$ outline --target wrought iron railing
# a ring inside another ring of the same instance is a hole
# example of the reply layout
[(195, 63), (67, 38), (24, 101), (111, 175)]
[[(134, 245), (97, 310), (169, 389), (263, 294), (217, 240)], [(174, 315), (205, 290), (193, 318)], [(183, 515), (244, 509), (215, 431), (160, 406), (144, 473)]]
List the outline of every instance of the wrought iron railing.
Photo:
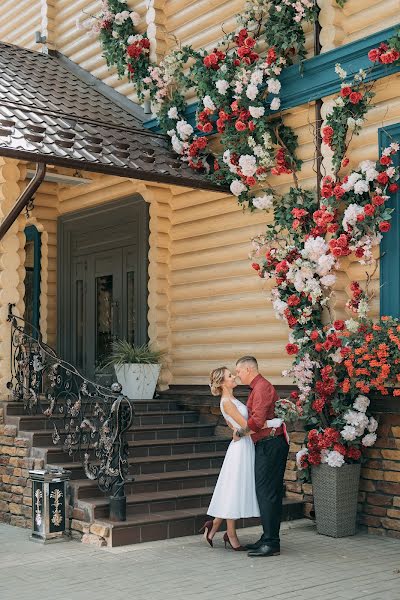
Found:
[(9, 305), (8, 319), (11, 323), (11, 379), (8, 385), (14, 400), (23, 402), (25, 411), (30, 414), (41, 414), (52, 423), (52, 443), (63, 447), (70, 457), (81, 460), (86, 476), (92, 480), (96, 480), (101, 490), (110, 494), (110, 518), (117, 520), (126, 520), (126, 500), (124, 490), (124, 484), (129, 474), (128, 454), (129, 450), (126, 434), (132, 424), (134, 416), (133, 403), (120, 393), (122, 387), (118, 384), (113, 384), (110, 389), (86, 379), (74, 366), (59, 358), (53, 349), (43, 342), (40, 332), (25, 320), (13, 314), (13, 305)]

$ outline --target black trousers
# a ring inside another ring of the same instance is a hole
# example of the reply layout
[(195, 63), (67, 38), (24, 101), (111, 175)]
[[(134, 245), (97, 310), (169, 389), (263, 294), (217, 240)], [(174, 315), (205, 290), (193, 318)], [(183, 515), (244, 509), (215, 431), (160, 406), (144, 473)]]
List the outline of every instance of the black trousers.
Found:
[(267, 544), (273, 547), (279, 547), (280, 543), (279, 533), (282, 513), (283, 488), (283, 481), (289, 447), (283, 435), (275, 437), (267, 437), (257, 442), (255, 446), (255, 473), (256, 493), (259, 505), (263, 530), (262, 541)]

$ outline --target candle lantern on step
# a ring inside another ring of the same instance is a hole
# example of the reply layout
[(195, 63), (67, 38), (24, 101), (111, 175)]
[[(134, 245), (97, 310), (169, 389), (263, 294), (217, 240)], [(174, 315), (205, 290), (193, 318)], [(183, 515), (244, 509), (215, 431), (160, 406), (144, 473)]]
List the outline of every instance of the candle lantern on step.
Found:
[(29, 473), (32, 484), (32, 532), (31, 539), (45, 543), (54, 541), (69, 540), (69, 521), (66, 513), (67, 503), (66, 505), (67, 487), (71, 472), (59, 467), (54, 467), (48, 466), (42, 470), (30, 470)]

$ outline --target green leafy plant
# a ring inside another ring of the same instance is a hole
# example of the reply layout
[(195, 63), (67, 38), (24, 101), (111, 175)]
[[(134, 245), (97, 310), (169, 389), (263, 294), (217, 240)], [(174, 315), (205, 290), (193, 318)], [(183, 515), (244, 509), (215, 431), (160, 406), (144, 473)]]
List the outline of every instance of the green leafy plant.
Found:
[(138, 346), (133, 345), (125, 340), (117, 340), (112, 343), (112, 351), (108, 361), (103, 367), (114, 366), (119, 367), (125, 364), (160, 364), (164, 353), (150, 348), (149, 344), (145, 344)]

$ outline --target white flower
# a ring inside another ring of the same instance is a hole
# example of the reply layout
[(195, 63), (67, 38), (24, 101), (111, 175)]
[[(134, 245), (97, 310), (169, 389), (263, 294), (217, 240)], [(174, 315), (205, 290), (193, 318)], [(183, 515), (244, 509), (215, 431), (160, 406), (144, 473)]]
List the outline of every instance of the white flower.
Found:
[(298, 469), (302, 469), (301, 459), (305, 456), (308, 455), (308, 450), (307, 448), (303, 448), (297, 452), (296, 455), (296, 464)]
[(376, 164), (374, 161), (368, 160), (364, 160), (366, 161), (362, 161), (359, 165), (359, 169), (360, 169), (362, 173), (364, 173), (370, 169), (373, 168), (375, 168)]
[(339, 63), (336, 63), (335, 67), (335, 71), (341, 79), (345, 79), (347, 76), (347, 72), (343, 69)]
[(255, 85), (251, 84), (247, 87), (246, 91), (246, 95), (250, 100), (254, 100), (257, 97), (258, 93), (258, 87)]
[(369, 192), (369, 186), (366, 180), (358, 180), (354, 185), (354, 193), (360, 195), (364, 193)]
[(317, 269), (317, 274), (321, 276), (324, 276), (329, 274), (331, 270), (335, 263), (335, 257), (331, 254), (324, 254), (318, 258)]
[(345, 210), (342, 222), (344, 230), (347, 231), (349, 230), (349, 226), (352, 227), (357, 223), (357, 216), (364, 213), (364, 208), (357, 204), (352, 203)]
[(367, 182), (375, 180), (378, 175), (378, 171), (374, 168), (370, 168), (365, 171), (365, 177)]
[(178, 119), (179, 117), (177, 109), (175, 106), (174, 106), (169, 109), (167, 114), (170, 119)]
[(373, 433), (377, 430), (378, 426), (378, 422), (377, 421), (374, 417), (371, 417), (370, 416), (368, 428), (367, 426), (369, 432)]
[(346, 191), (350, 191), (354, 186), (354, 185), (358, 180), (362, 178), (362, 174), (355, 172), (354, 172), (350, 174), (346, 183), (342, 183), (341, 187)]
[(331, 287), (335, 284), (336, 280), (336, 275), (332, 274), (327, 274), (320, 279), (321, 284), (326, 287)]
[(184, 144), (179, 139), (176, 135), (173, 135), (171, 139), (172, 146), (174, 150), (177, 154), (182, 154), (183, 148), (184, 148)]
[(239, 159), (239, 165), (242, 172), (244, 176), (249, 177), (254, 175), (257, 169), (256, 158), (255, 156), (251, 155), (242, 155)]
[(260, 69), (256, 69), (251, 75), (250, 79), (250, 83), (254, 85), (262, 84), (263, 80), (263, 73)]
[(353, 405), (353, 408), (358, 411), (365, 413), (370, 403), (370, 401), (368, 397), (361, 395), (359, 395), (356, 399)]
[(341, 431), (340, 433), (343, 439), (347, 441), (353, 441), (355, 440), (357, 436), (357, 432), (354, 426), (346, 425)]
[(184, 120), (181, 120), (177, 122), (176, 128), (180, 137), (184, 140), (188, 139), (193, 132), (193, 127), (188, 123)]
[(216, 107), (213, 101), (209, 95), (206, 95), (203, 99), (203, 103), (204, 107), (209, 109), (213, 111), (217, 108)]
[(314, 238), (311, 237), (305, 242), (303, 250), (302, 249), (301, 253), (303, 257), (318, 263), (319, 258), (326, 253), (328, 249), (327, 245), (322, 237), (318, 237)]
[(364, 429), (368, 426), (369, 422), (368, 417), (364, 413), (352, 410), (349, 410), (343, 415), (345, 420), (348, 424), (352, 425), (357, 428)]
[(335, 99), (334, 103), (336, 106), (343, 107), (344, 105), (344, 101), (342, 97), (339, 97)]
[(270, 209), (273, 205), (273, 197), (274, 196), (270, 195), (265, 194), (267, 195), (257, 197), (253, 199), (253, 206), (260, 210), (266, 210)]
[(281, 88), (281, 84), (278, 79), (272, 78), (271, 78), (267, 80), (267, 82), (268, 92), (272, 94), (278, 94)]
[(132, 22), (135, 27), (139, 24), (141, 19), (139, 14), (137, 12), (133, 11), (134, 12), (131, 12), (129, 16), (132, 21)]
[(215, 84), (218, 91), (221, 95), (225, 95), (229, 87), (229, 82), (223, 79), (219, 79), (221, 80), (217, 80)]
[(280, 107), (281, 102), (279, 98), (277, 97), (276, 97), (272, 99), (270, 106), (271, 110), (278, 110)]
[(359, 322), (353, 319), (350, 319), (345, 321), (346, 328), (351, 332), (354, 333), (358, 331), (359, 326)]
[(250, 106), (249, 109), (250, 115), (254, 118), (258, 118), (262, 117), (265, 113), (265, 108), (261, 106), (262, 107), (258, 107)]
[(115, 14), (115, 18), (114, 16), (115, 22), (117, 24), (121, 24), (123, 23), (129, 18), (130, 14), (128, 10), (126, 10)]
[(395, 167), (391, 166), (386, 169), (386, 174), (391, 178), (395, 175), (396, 171)]
[(344, 464), (345, 460), (344, 456), (340, 453), (334, 450), (335, 451), (329, 451), (327, 454), (325, 461), (329, 466), (334, 467), (340, 467)]
[(365, 447), (369, 447), (374, 445), (376, 441), (377, 437), (378, 436), (374, 433), (369, 433), (362, 438), (362, 443)]
[(356, 126), (356, 122), (354, 118), (350, 117), (347, 119), (347, 123), (348, 127), (353, 128)]
[(232, 194), (238, 197), (241, 193), (247, 189), (245, 185), (239, 180), (234, 180), (230, 185), (230, 190)]
[(114, 30), (112, 33), (112, 37), (115, 39), (119, 38), (119, 36), (118, 32)]

